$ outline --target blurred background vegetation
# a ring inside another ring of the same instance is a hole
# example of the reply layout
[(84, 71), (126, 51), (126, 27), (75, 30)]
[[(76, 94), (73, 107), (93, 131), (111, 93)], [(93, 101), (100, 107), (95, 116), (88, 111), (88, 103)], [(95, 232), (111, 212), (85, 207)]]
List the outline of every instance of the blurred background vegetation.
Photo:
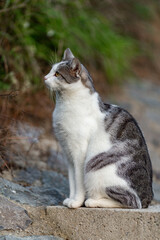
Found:
[(135, 73), (135, 69), (147, 62), (154, 68), (156, 64), (153, 55), (153, 44), (158, 44), (157, 40), (151, 38), (150, 34), (157, 35), (153, 33), (152, 24), (157, 17), (160, 11), (159, 1), (127, 0), (112, 0), (94, 1), (77, 0), (73, 1), (69, 0), (8, 0), (0, 2), (0, 89), (5, 90), (13, 88), (20, 89), (27, 89), (34, 86), (39, 87), (44, 74), (49, 70), (50, 65), (60, 59), (65, 48), (69, 47), (78, 58), (90, 68), (94, 68), (100, 70), (105, 76), (109, 84), (120, 82), (128, 77), (128, 74)]

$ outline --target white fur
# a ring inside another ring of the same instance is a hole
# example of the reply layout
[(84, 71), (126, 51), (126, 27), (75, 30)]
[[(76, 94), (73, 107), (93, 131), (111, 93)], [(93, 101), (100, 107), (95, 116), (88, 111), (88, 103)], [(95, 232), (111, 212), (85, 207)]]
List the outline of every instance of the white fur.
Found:
[(115, 164), (111, 164), (96, 171), (92, 171), (85, 174), (85, 185), (88, 197), (97, 199), (98, 198), (103, 197), (107, 197), (106, 194), (106, 187), (116, 186), (116, 185), (120, 186), (124, 188), (127, 188), (127, 184), (126, 181), (119, 177), (116, 173), (116, 166)]
[(121, 204), (116, 201), (115, 201), (112, 199), (108, 199), (105, 197), (106, 198), (94, 199), (88, 198), (85, 202), (85, 206), (88, 207), (94, 208), (96, 207), (115, 208), (124, 207)]
[(80, 207), (83, 203), (87, 194), (88, 200), (86, 202), (86, 206), (91, 207), (118, 207), (121, 205), (113, 200), (108, 198), (106, 202), (107, 196), (105, 190), (108, 187), (114, 186), (118, 185), (128, 189), (126, 181), (119, 177), (116, 173), (116, 165), (114, 164), (109, 165), (99, 170), (85, 173), (85, 165), (91, 158), (100, 153), (109, 150), (113, 145), (110, 140), (110, 136), (105, 132), (104, 122), (105, 114), (100, 111), (98, 103), (98, 95), (96, 92), (90, 95), (89, 89), (84, 86), (80, 80), (74, 83), (59, 85), (61, 84), (54, 75), (58, 65), (57, 63), (45, 78), (46, 85), (50, 88), (55, 90), (59, 88), (63, 89), (63, 99), (59, 98), (57, 100), (55, 109), (53, 113), (53, 122), (57, 137), (67, 158), (69, 166), (69, 173), (70, 195), (63, 203), (65, 205), (71, 208), (75, 208)]
[[(57, 136), (67, 156), (68, 149), (71, 154), (68, 158), (69, 166), (70, 197), (71, 198), (64, 201), (64, 205), (66, 205), (69, 207), (77, 207), (81, 206), (84, 201), (85, 197), (84, 176), (84, 164), (86, 156), (92, 156), (93, 149), (95, 154), (101, 152), (100, 142), (97, 146), (97, 150), (94, 146), (95, 139), (95, 133), (98, 137), (99, 129), (99, 125), (101, 126), (103, 121), (104, 115), (99, 111), (98, 104), (98, 98), (97, 93), (90, 95), (89, 89), (85, 88), (79, 80), (78, 82), (73, 84), (70, 90), (70, 94), (65, 96), (65, 101), (61, 102), (62, 101), (57, 102), (55, 110), (53, 114), (54, 124), (54, 128), (57, 128), (57, 124), (61, 124), (64, 132), (67, 133), (67, 137), (66, 142), (61, 141), (61, 136)], [(106, 142), (111, 148), (111, 144), (107, 142), (109, 142), (108, 137), (106, 137)], [(67, 141), (67, 150), (65, 150)], [(72, 199), (75, 199), (74, 203)], [(72, 168), (74, 164), (74, 169)]]

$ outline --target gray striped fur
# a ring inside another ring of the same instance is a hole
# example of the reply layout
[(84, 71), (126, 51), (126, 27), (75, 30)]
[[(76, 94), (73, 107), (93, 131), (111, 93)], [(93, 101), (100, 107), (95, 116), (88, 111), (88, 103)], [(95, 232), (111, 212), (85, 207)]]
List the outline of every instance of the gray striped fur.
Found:
[[(117, 173), (121, 178), (125, 179), (130, 187), (134, 189), (141, 201), (143, 208), (148, 207), (153, 197), (152, 184), (152, 168), (150, 159), (146, 143), (142, 133), (135, 119), (125, 110), (117, 106), (103, 103), (99, 98), (99, 106), (100, 110), (106, 114), (104, 122), (106, 132), (109, 133), (112, 144), (113, 142), (113, 147), (109, 151), (101, 153), (89, 160), (86, 166), (86, 172), (92, 171), (96, 171), (110, 164), (116, 163), (117, 168)], [(127, 194), (131, 202), (132, 196), (126, 192)], [(122, 161), (123, 157), (127, 158), (127, 161)], [(127, 203), (127, 196), (125, 196), (126, 200)], [(137, 205), (133, 203), (134, 207)]]

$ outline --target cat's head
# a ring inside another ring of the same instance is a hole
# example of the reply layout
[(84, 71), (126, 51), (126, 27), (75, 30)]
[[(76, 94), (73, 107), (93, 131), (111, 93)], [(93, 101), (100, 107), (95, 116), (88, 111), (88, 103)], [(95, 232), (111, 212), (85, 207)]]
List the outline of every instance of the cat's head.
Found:
[(45, 83), (48, 88), (53, 91), (59, 91), (68, 90), (72, 88), (73, 90), (73, 85), (76, 89), (76, 85), (81, 84), (89, 89), (91, 93), (95, 91), (94, 90), (92, 79), (90, 75), (86, 69), (80, 62), (77, 58), (76, 59), (69, 48), (67, 48), (64, 52), (64, 54), (61, 62), (57, 63), (53, 65), (51, 70), (45, 77)]

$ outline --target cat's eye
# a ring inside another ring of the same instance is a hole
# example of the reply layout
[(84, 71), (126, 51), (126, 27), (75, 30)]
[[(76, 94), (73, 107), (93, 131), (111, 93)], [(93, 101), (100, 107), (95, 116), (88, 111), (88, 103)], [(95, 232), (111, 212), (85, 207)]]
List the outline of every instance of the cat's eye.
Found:
[(60, 73), (56, 72), (55, 71), (55, 75), (56, 77), (60, 76)]

